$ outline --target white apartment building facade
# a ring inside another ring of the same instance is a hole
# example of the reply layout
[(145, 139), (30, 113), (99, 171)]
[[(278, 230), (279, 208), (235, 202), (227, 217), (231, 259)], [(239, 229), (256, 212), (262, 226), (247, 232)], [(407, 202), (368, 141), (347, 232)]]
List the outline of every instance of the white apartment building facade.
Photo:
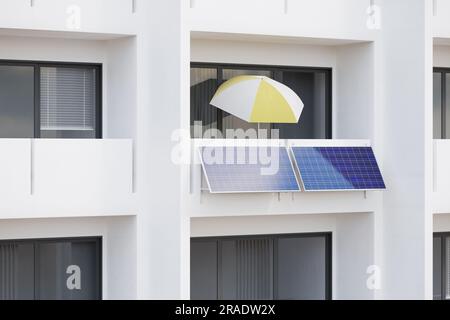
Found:
[[(447, 93), (450, 87), (450, 2), (446, 0), (162, 0), (0, 0), (0, 113), (0, 293), (0, 299), (425, 299), (449, 299), (450, 253), (450, 145), (448, 141)], [(372, 147), (387, 187), (381, 191), (284, 192), (215, 194), (208, 191), (197, 148), (204, 146), (238, 146), (257, 143), (296, 147)], [(267, 75), (297, 90), (306, 106), (298, 127), (270, 126), (281, 131), (279, 139), (216, 139), (203, 135), (205, 129), (249, 129), (248, 124), (209, 107), (209, 100), (219, 84), (233, 76), (245, 74)], [(195, 122), (204, 126), (194, 131)]]

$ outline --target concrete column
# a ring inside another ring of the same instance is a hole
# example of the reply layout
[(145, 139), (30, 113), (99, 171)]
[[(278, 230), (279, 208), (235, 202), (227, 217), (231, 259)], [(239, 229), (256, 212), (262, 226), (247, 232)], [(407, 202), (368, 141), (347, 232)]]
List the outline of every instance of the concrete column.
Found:
[(381, 4), (382, 22), (381, 47), (382, 59), (379, 63), (382, 72), (383, 120), (381, 124), (382, 135), (381, 146), (383, 153), (383, 168), (386, 179), (387, 189), (383, 197), (383, 215), (381, 224), (383, 239), (383, 253), (381, 269), (382, 275), (382, 293), (380, 298), (389, 299), (432, 299), (432, 221), (431, 202), (432, 180), (432, 32), (431, 28), (432, 10), (432, 1), (424, 0), (383, 0)]
[(140, 25), (137, 40), (138, 111), (137, 115), (138, 129), (136, 146), (137, 150), (137, 162), (136, 169), (139, 210), (137, 219), (138, 267), (138, 298), (143, 299), (175, 299), (188, 298), (188, 278), (189, 270), (186, 266), (189, 260), (189, 251), (185, 249), (189, 242), (189, 220), (184, 217), (181, 204), (181, 167), (170, 160), (174, 144), (170, 141), (173, 133), (182, 126), (182, 111), (186, 102), (183, 96), (186, 84), (186, 73), (189, 69), (188, 41), (189, 35), (185, 20), (189, 2), (180, 0), (151, 1), (139, 1), (135, 13)]

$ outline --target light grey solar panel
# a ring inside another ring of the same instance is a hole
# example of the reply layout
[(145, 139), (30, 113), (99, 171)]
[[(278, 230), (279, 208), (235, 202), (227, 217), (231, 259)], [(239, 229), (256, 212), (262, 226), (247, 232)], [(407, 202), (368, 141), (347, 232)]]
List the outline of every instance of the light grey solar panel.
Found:
[(204, 147), (199, 150), (205, 176), (211, 193), (252, 193), (275, 192), (297, 192), (301, 190), (286, 148), (282, 147)]

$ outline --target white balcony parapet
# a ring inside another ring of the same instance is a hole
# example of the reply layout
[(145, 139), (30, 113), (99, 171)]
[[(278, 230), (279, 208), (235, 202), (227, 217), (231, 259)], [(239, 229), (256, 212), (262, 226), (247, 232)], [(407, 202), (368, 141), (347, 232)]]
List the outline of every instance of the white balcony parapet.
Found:
[(373, 41), (377, 32), (381, 28), (380, 9), (378, 5), (368, 0), (342, 0), (338, 1), (332, 0), (248, 0), (244, 1), (236, 0), (197, 0), (192, 2), (190, 11), (191, 31), (200, 33), (203, 37), (212, 32), (211, 36), (217, 36), (222, 33), (230, 36), (238, 34), (295, 37)]
[(2, 198), (0, 202), (0, 218), (36, 218), (119, 215), (135, 215), (132, 187), (133, 183), (133, 156), (131, 140), (122, 140), (34, 139), (0, 139), (0, 192)]
[(86, 33), (86, 38), (91, 37), (89, 33), (96, 35), (94, 38), (105, 39), (123, 35), (135, 35), (137, 29), (136, 20), (134, 15), (136, 7), (133, 0), (60, 0), (56, 1), (52, 0), (24, 1), (10, 0), (1, 0), (2, 9), (0, 12), (0, 28), (2, 34), (20, 35), (35, 34), (40, 31), (42, 36), (58, 36), (58, 33), (51, 32), (66, 32), (60, 37), (70, 37), (72, 33), (78, 39), (84, 38), (83, 34)]

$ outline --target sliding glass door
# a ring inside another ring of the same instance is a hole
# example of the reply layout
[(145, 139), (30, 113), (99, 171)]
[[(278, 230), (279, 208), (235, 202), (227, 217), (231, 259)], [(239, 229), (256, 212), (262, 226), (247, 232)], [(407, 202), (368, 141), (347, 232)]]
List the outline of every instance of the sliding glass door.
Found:
[(220, 300), (322, 300), (331, 298), (331, 234), (302, 234), (293, 235), (211, 238), (191, 239), (191, 299)]
[(19, 241), (0, 241), (0, 300), (94, 300), (101, 299), (101, 238), (82, 238), (78, 239), (33, 240)]

